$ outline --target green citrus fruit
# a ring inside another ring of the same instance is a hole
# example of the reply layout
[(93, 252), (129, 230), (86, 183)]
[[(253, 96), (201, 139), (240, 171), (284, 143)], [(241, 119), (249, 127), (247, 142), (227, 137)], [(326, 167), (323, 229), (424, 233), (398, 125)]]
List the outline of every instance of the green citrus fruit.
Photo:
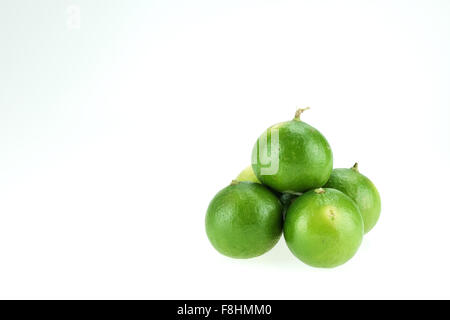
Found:
[(252, 154), (252, 163), (253, 169), (259, 181), (275, 190), (282, 192), (303, 192), (315, 188), (321, 187), (327, 182), (332, 170), (333, 164), (332, 151), (325, 137), (316, 129), (304, 122), (300, 120), (300, 114), (305, 109), (298, 109), (296, 116), (293, 120), (277, 124), (269, 128), (258, 140), (254, 146)]
[(293, 202), (300, 194), (284, 193), (282, 194), (281, 194), (279, 198), (282, 205), (282, 208), (283, 218), (285, 218), (287, 210), (288, 210), (290, 206)]
[(355, 201), (359, 208), (364, 221), (365, 233), (369, 232), (376, 224), (379, 218), (381, 210), (381, 201), (380, 196), (374, 184), (365, 176), (360, 173), (359, 174), (357, 162), (351, 169), (342, 168), (333, 170), (329, 180), (326, 185), (326, 187), (333, 188), (341, 191), (347, 195)]
[(340, 191), (329, 188), (324, 189), (320, 188), (308, 192), (297, 198), (288, 209), (284, 226), (284, 234), (287, 245), (293, 254), (302, 261), (311, 266), (329, 268), (339, 266), (352, 258), (361, 244), (364, 232), (364, 224), (359, 210), (354, 201)]
[(252, 258), (263, 254), (271, 249), (278, 241), (281, 235), (283, 219), (281, 211), (282, 207), (280, 202), (274, 194), (261, 184), (244, 182), (235, 182), (220, 191), (211, 201), (207, 210), (206, 219), (206, 232), (210, 241), (217, 251), (227, 256), (235, 258)]
[(237, 181), (244, 182), (249, 182), (260, 183), (253, 171), (252, 166), (248, 166), (239, 174), (235, 180)]

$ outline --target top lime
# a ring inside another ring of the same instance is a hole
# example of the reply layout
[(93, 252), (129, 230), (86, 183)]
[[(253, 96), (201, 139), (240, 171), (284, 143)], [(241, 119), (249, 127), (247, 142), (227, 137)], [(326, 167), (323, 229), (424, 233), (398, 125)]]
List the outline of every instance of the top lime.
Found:
[(359, 173), (357, 163), (350, 169), (341, 168), (333, 170), (329, 180), (326, 185), (326, 187), (333, 188), (341, 191), (347, 195), (355, 201), (359, 208), (364, 222), (364, 230), (367, 234), (375, 225), (379, 218), (381, 210), (381, 200), (377, 189), (373, 183), (365, 176)]
[(320, 187), (324, 185), (328, 180), (332, 170), (333, 164), (332, 151), (325, 137), (317, 130), (299, 119), (302, 108), (293, 120), (277, 124), (269, 128), (258, 140), (254, 146), (252, 156), (252, 161), (253, 169), (259, 181), (275, 190), (282, 192), (286, 191), (301, 192)]
[(221, 190), (213, 199), (208, 207), (205, 222), (207, 235), (210, 241), (217, 251), (227, 256), (235, 258), (251, 258), (261, 255), (271, 249), (278, 241), (281, 235), (283, 221), (281, 204), (277, 197), (263, 185), (257, 183), (237, 182)]

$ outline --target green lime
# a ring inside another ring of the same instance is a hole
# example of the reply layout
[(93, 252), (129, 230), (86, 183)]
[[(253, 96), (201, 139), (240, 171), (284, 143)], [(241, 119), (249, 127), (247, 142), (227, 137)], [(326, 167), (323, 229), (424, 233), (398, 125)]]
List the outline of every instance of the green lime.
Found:
[(326, 185), (326, 187), (333, 188), (341, 191), (347, 195), (355, 201), (359, 208), (364, 221), (365, 233), (368, 233), (376, 224), (379, 218), (381, 210), (381, 200), (377, 189), (373, 183), (365, 176), (358, 172), (358, 165), (357, 163), (350, 169), (341, 168), (333, 170), (329, 180)]
[(284, 226), (284, 234), (287, 245), (294, 255), (307, 264), (316, 267), (329, 268), (339, 266), (352, 258), (361, 244), (364, 232), (364, 224), (359, 210), (354, 201), (340, 191), (329, 188), (324, 189), (320, 188), (308, 192), (297, 198), (288, 209)]
[(281, 211), (282, 207), (280, 202), (274, 194), (261, 184), (245, 182), (233, 182), (231, 185), (221, 190), (213, 199), (210, 203), (207, 211), (205, 224), (208, 238), (217, 251), (227, 256), (235, 258), (252, 258), (263, 254), (271, 249), (278, 241), (281, 235), (283, 219)]
[(237, 176), (236, 181), (245, 182), (249, 182), (260, 183), (260, 182), (256, 176), (253, 171), (252, 166), (248, 166)]
[(302, 192), (323, 186), (328, 180), (332, 170), (333, 164), (332, 151), (325, 137), (316, 129), (304, 122), (300, 120), (300, 113), (306, 109), (299, 109), (296, 114), (293, 120), (277, 124), (271, 127), (264, 133), (260, 137), (254, 146), (252, 154), (252, 163), (253, 169), (259, 181), (275, 190), (282, 192)]
[(300, 194), (301, 193), (296, 194), (290, 193), (282, 193), (279, 198), (282, 205), (282, 209), (283, 217), (284, 219), (286, 217), (286, 213), (290, 206), (293, 202)]

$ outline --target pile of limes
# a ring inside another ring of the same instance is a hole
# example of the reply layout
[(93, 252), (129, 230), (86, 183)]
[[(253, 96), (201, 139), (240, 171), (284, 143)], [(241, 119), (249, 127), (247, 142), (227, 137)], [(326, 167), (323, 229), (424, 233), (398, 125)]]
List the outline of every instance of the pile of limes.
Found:
[(350, 169), (333, 169), (333, 158), (331, 149), (325, 137), (316, 129), (299, 119), (304, 109), (298, 109), (293, 120), (273, 125), (262, 134), (255, 144), (252, 154), (252, 165), (242, 171), (232, 183), (217, 193), (210, 203), (206, 215), (206, 230), (208, 238), (217, 251), (227, 256), (235, 258), (252, 258), (263, 254), (275, 246), (284, 230), (284, 237), (291, 252), (299, 259), (309, 265), (317, 267), (335, 267), (344, 263), (354, 256), (362, 241), (363, 235), (371, 230), (377, 222), (381, 209), (380, 196), (374, 184), (365, 176), (359, 173), (357, 163)]

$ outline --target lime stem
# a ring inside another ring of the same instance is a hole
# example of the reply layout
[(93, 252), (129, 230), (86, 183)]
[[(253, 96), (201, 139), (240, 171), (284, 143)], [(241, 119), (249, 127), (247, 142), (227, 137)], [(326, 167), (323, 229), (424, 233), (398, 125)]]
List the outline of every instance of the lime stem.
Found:
[(325, 193), (325, 189), (321, 188), (317, 188), (319, 189), (315, 189), (314, 192), (318, 194), (322, 194)]
[(357, 161), (351, 169), (357, 172), (359, 172), (358, 164)]
[(310, 109), (310, 107), (305, 107), (307, 108), (298, 108), (296, 111), (294, 119), (300, 121), (300, 115), (305, 111)]

